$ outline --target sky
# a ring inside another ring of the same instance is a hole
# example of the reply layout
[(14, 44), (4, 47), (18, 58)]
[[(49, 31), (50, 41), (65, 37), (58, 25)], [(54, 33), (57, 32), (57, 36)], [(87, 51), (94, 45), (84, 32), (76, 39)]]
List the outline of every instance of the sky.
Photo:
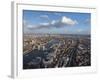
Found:
[(89, 13), (81, 13), (77, 12), (79, 13), (73, 12), (59, 12), (45, 11), (41, 11), (27, 10), (23, 10), (23, 29), (24, 33), (39, 33), (43, 34), (41, 33), (57, 34), (90, 34), (91, 30), (91, 14)]

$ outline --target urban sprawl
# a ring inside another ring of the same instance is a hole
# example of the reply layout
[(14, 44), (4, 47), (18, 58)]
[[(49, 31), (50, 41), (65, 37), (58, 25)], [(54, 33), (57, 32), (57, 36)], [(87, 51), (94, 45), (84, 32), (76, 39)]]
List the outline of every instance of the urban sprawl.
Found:
[(90, 66), (91, 64), (91, 42), (90, 35), (82, 35), (66, 34), (24, 34), (23, 39), (23, 69), (31, 69), (46, 68), (67, 67), (73, 67), (86, 66)]

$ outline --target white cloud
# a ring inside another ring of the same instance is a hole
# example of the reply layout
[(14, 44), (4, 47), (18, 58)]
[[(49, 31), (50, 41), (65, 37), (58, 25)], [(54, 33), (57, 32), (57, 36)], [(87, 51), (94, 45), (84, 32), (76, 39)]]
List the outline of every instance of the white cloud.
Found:
[(48, 15), (40, 15), (40, 18), (43, 18), (48, 19), (49, 18)]
[(53, 25), (57, 23), (57, 21), (56, 20), (52, 20), (51, 23)]
[(33, 25), (27, 25), (27, 28), (33, 28)]
[(87, 24), (91, 23), (91, 20), (90, 19), (86, 19), (84, 23), (86, 24), (89, 23)]
[(62, 16), (60, 19), (56, 20), (52, 20), (51, 23), (52, 26), (57, 28), (64, 27), (74, 26), (75, 25), (79, 23), (75, 20), (72, 20), (72, 19), (65, 16)]
[[(62, 16), (60, 19), (56, 20), (51, 20), (53, 21), (48, 20), (48, 22), (46, 22), (40, 23), (36, 25), (27, 23), (27, 21), (24, 22), (24, 28), (25, 26), (27, 30), (28, 29), (32, 30), (46, 28), (46, 29), (53, 28), (60, 28), (65, 27), (74, 26), (74, 25), (79, 23), (75, 20), (72, 20), (72, 19), (65, 16)], [(45, 15), (41, 15), (41, 17), (47, 18), (49, 16)]]
[(41, 23), (38, 25), (48, 26), (50, 24), (48, 23)]
[(37, 28), (37, 25), (30, 25), (30, 24), (26, 26), (27, 28), (32, 29), (33, 28)]
[(77, 32), (83, 32), (85, 30), (82, 29), (78, 29)]
[(54, 14), (58, 16), (61, 16), (61, 13), (59, 13), (55, 12)]
[(72, 20), (72, 19), (65, 16), (63, 16), (61, 22), (68, 25), (74, 25), (79, 23), (75, 20)]

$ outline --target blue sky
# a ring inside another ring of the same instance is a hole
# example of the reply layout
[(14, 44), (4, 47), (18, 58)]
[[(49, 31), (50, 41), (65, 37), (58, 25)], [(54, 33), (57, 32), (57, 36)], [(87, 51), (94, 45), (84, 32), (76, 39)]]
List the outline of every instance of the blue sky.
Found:
[(27, 10), (23, 10), (23, 23), (24, 33), (45, 33), (60, 34), (90, 34), (91, 28), (91, 14), (89, 13), (84, 13), (68, 12), (57, 12), (43, 11), (39, 11)]

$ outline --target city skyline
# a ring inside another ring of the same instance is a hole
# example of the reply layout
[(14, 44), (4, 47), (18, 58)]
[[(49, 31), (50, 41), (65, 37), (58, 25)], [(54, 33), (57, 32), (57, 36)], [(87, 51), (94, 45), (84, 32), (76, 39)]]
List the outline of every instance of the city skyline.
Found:
[(91, 30), (91, 14), (89, 13), (84, 13), (68, 12), (57, 12), (45, 11), (41, 11), (27, 10), (23, 10), (23, 25), (24, 33), (42, 33), (57, 34), (90, 34)]

